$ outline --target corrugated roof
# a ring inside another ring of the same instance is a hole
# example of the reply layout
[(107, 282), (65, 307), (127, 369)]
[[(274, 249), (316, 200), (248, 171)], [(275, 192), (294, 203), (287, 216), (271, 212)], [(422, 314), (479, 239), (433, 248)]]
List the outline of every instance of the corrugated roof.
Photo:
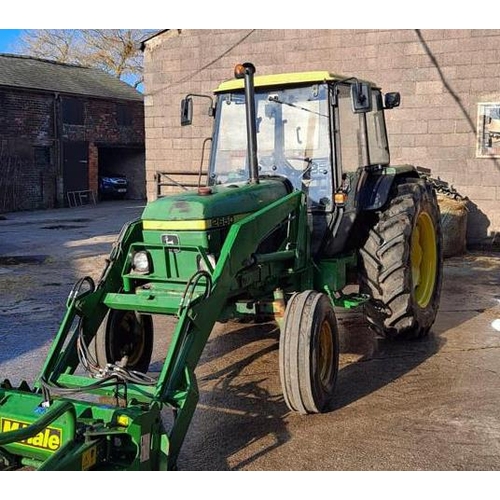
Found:
[(133, 100), (138, 101), (143, 100), (143, 95), (131, 86), (115, 77), (101, 70), (97, 69), (68, 64), (59, 63), (47, 60), (11, 54), (0, 54), (0, 86), (17, 87), (27, 89), (34, 89), (55, 92), (113, 99)]

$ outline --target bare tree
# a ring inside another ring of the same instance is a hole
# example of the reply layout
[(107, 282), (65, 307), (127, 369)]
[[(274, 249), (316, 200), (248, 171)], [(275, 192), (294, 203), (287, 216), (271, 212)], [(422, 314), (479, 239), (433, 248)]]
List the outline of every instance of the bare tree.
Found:
[(155, 30), (88, 29), (84, 30), (41, 30), (24, 30), (16, 49), (17, 53), (53, 60), (59, 62), (76, 64), (84, 66), (100, 68), (130, 83), (136, 88), (143, 81), (143, 62), (142, 53), (139, 48), (140, 42)]

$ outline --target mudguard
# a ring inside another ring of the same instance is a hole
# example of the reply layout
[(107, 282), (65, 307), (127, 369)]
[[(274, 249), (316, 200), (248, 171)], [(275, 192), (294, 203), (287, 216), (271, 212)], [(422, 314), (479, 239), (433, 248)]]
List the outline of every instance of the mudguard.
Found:
[(385, 167), (375, 172), (369, 172), (358, 192), (358, 206), (360, 211), (370, 211), (379, 209), (386, 203), (395, 178), (400, 175), (404, 174), (408, 177), (419, 177), (417, 169), (411, 165)]

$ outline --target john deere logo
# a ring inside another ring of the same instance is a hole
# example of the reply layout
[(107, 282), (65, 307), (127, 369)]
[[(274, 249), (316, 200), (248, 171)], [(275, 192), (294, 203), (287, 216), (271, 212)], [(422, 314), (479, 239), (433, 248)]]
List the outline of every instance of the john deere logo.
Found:
[(171, 251), (175, 253), (179, 253), (180, 249), (178, 248), (179, 244), (179, 236), (175, 234), (162, 234), (161, 236), (161, 240), (164, 245), (171, 247)]
[[(56, 451), (61, 447), (62, 435), (62, 431), (59, 429), (48, 427), (32, 437), (17, 443), (26, 446), (38, 449), (42, 449), (52, 451)], [(20, 421), (3, 418), (1, 417), (0, 422), (1, 433), (6, 432), (15, 431), (29, 426), (29, 424)]]

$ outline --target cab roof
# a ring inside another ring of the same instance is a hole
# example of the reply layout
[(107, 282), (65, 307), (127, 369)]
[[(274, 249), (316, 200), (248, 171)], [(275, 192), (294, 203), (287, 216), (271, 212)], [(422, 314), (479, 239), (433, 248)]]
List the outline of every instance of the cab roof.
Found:
[[(348, 77), (326, 71), (311, 71), (307, 72), (288, 73), (267, 75), (255, 75), (254, 80), (254, 84), (256, 88), (282, 86), (297, 84), (309, 84), (320, 83), (344, 80), (350, 77)], [(235, 90), (240, 90), (244, 88), (244, 79), (233, 79), (221, 83), (215, 91), (217, 93)]]

